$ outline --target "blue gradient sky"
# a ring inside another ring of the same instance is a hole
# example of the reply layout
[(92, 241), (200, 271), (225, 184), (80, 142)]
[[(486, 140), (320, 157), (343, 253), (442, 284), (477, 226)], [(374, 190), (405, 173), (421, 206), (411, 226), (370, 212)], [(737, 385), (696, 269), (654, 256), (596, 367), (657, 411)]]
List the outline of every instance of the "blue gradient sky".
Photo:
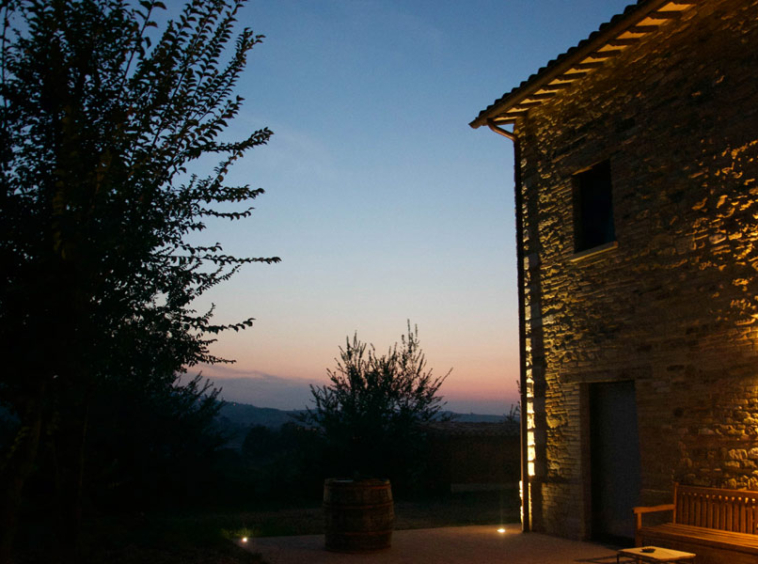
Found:
[(224, 388), (225, 399), (284, 409), (302, 408), (309, 400), (308, 383), (322, 384), (347, 336), (354, 334), (384, 350), (404, 334), (408, 318), (416, 325), (430, 366), (440, 375), (454, 369), (440, 391), (453, 411), (503, 414), (517, 401), (517, 321), (512, 146), (505, 138), (467, 126), (479, 111), (624, 9), (628, 0), (256, 0), (242, 10), (240, 23), (267, 37), (254, 51), (238, 91), (247, 99), (242, 113), (229, 128), (237, 138), (266, 125), (276, 133), (268, 146), (257, 149), (237, 165), (229, 179), (266, 189), (253, 218), (233, 225), (215, 225), (205, 238), (222, 242), (226, 250), (246, 256), (280, 256), (284, 262), (273, 266), (250, 266), (206, 296), (201, 306), (215, 302), (218, 321), (229, 322), (251, 315), (258, 319), (252, 330), (221, 336), (211, 352), (237, 360), (236, 365), (204, 367), (202, 372)]

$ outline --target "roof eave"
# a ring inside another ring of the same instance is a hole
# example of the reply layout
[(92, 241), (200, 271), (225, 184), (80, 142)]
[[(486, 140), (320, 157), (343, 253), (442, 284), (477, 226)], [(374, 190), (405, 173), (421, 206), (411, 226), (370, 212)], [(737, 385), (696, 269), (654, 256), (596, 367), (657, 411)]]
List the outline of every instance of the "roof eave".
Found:
[[(499, 124), (514, 123), (519, 119), (519, 115), (514, 115), (513, 110), (517, 109), (522, 114), (527, 112), (530, 106), (539, 105), (529, 101), (536, 98), (546, 99), (553, 96), (573, 83), (582, 79), (591, 69), (585, 61), (589, 59), (597, 59), (601, 63), (613, 57), (651, 31), (650, 26), (639, 26), (641, 32), (630, 31), (661, 8), (668, 8), (663, 14), (677, 14), (696, 4), (698, 0), (639, 0), (636, 6), (629, 6), (623, 14), (618, 15), (581, 43), (556, 59), (550, 64), (519, 86), (496, 101), (489, 107), (481, 112), (469, 125), (475, 129), (488, 124)], [(635, 37), (635, 41), (628, 41), (618, 37), (628, 32)], [(542, 89), (546, 94), (538, 94)]]

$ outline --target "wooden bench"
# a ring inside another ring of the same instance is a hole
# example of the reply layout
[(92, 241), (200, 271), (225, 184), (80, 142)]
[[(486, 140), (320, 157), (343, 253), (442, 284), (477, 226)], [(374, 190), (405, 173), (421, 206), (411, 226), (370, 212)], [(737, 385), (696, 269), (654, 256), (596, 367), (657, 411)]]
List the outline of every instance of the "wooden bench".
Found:
[[(698, 564), (713, 564), (725, 562), (732, 564), (758, 564), (758, 492), (752, 491), (697, 487), (674, 484), (674, 503), (650, 507), (635, 507), (636, 527), (636, 546), (653, 545), (696, 553)], [(642, 515), (663, 511), (673, 511), (672, 523), (647, 526), (642, 525)]]

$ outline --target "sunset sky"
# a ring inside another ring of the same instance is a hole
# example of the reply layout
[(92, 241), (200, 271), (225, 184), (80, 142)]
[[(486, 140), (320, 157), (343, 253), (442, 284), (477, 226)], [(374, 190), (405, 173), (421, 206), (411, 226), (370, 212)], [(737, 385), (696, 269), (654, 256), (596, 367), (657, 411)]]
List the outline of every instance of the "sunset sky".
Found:
[(239, 23), (267, 36), (254, 50), (238, 90), (247, 102), (228, 132), (238, 138), (265, 125), (275, 132), (269, 146), (257, 149), (236, 166), (229, 180), (265, 188), (252, 219), (230, 225), (214, 225), (204, 238), (222, 242), (226, 250), (244, 256), (281, 256), (280, 265), (250, 266), (206, 296), (198, 309), (215, 302), (218, 321), (232, 322), (251, 315), (257, 319), (253, 329), (221, 336), (211, 352), (238, 360), (235, 365), (203, 367), (203, 373), (224, 388), (225, 399), (281, 409), (302, 409), (309, 401), (308, 383), (323, 384), (346, 337), (355, 333), (382, 352), (404, 334), (408, 320), (418, 326), (422, 347), (436, 375), (454, 369), (440, 391), (451, 411), (502, 414), (517, 402), (518, 358), (512, 144), (486, 129), (472, 130), (468, 125), (478, 112), (623, 10), (626, 0), (252, 0), (242, 11)]

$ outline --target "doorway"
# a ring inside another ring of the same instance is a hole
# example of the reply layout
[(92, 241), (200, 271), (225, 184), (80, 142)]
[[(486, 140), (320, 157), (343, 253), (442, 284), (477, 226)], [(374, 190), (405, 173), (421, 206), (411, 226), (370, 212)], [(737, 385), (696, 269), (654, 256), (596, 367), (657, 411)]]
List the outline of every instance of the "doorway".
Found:
[(634, 538), (634, 520), (632, 508), (639, 503), (641, 484), (640, 454), (637, 421), (637, 408), (634, 381), (589, 384), (590, 413), (590, 454), (592, 535), (595, 539), (627, 544)]

